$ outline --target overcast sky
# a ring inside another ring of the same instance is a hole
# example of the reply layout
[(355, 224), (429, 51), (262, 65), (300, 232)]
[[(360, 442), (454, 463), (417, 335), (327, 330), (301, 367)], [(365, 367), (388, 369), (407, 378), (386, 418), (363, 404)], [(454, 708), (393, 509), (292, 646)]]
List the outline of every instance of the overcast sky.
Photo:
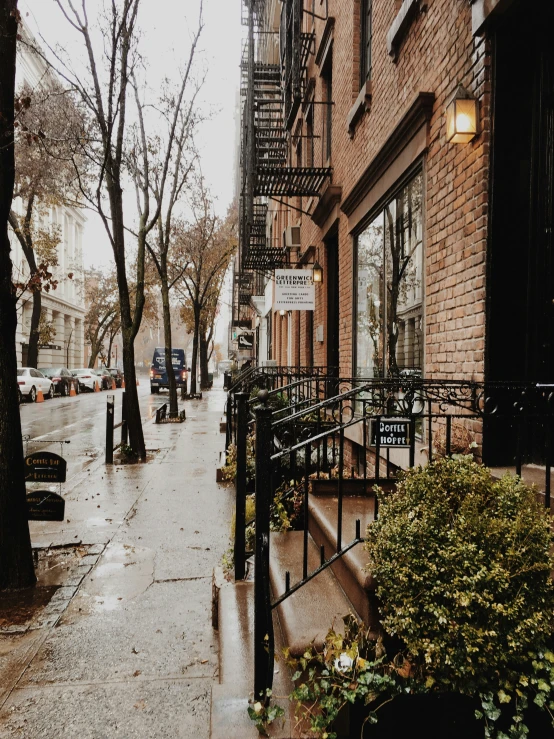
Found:
[[(205, 25), (199, 44), (200, 52), (199, 69), (207, 69), (207, 77), (201, 96), (201, 106), (212, 118), (203, 125), (197, 140), (200, 150), (203, 173), (216, 199), (216, 211), (223, 216), (233, 196), (233, 170), (235, 158), (235, 110), (238, 85), (241, 42), (240, 0), (204, 0), (204, 13)], [(149, 81), (154, 89), (161, 79), (178, 75), (179, 66), (183, 66), (188, 56), (191, 38), (197, 26), (199, 0), (141, 0), (139, 23), (142, 33), (141, 52), (148, 60)], [(62, 15), (54, 0), (20, 0), (19, 7), (26, 21), (39, 41), (41, 34), (52, 47), (59, 43), (65, 49), (72, 49), (76, 35)], [(84, 246), (85, 266), (112, 264), (111, 249), (101, 222), (89, 214)], [(87, 0), (91, 17), (103, 0)], [(75, 44), (72, 59), (80, 53), (80, 48)]]

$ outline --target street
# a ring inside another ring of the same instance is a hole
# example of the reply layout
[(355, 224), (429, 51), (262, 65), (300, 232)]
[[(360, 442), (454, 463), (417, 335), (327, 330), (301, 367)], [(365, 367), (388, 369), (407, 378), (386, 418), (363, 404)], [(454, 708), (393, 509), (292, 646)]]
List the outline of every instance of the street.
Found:
[[(59, 445), (48, 440), (70, 439), (62, 452), (68, 461), (68, 476), (61, 492), (66, 501), (64, 522), (30, 522), (31, 537), (38, 564), (39, 582), (29, 602), (0, 602), (0, 736), (31, 739), (125, 737), (209, 737), (211, 687), (218, 670), (217, 640), (211, 625), (212, 573), (228, 546), (232, 497), (230, 489), (215, 484), (215, 469), (222, 444), (219, 425), (224, 399), (222, 389), (214, 389), (201, 400), (186, 403), (186, 423), (156, 426), (150, 417), (167, 396), (150, 396), (148, 383), (141, 380), (139, 390), (149, 462), (145, 464), (104, 466), (104, 441), (107, 393), (97, 393), (21, 406), (24, 433), (41, 442), (37, 447), (60, 453)], [(120, 408), (121, 389), (113, 392)]]

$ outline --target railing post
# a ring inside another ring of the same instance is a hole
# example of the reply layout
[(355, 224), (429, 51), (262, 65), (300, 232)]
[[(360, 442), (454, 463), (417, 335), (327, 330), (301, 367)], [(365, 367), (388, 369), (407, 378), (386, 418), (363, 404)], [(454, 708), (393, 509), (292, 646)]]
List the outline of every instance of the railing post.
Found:
[(114, 423), (114, 395), (107, 395), (106, 433), (105, 464), (113, 464), (113, 455)]
[(245, 393), (240, 393), (235, 396), (237, 405), (237, 431), (236, 440), (237, 456), (235, 486), (236, 496), (235, 523), (234, 558), (235, 566), (235, 580), (243, 580), (245, 576), (246, 522), (247, 446), (248, 418), (248, 403), (249, 395)]
[(229, 391), (227, 395), (226, 412), (226, 451), (228, 451), (229, 447), (232, 442), (232, 420), (233, 422), (232, 413), (232, 395)]
[(273, 681), (274, 649), (274, 639), (269, 587), (269, 533), (271, 494), (271, 409), (267, 407), (268, 391), (263, 389), (258, 395), (260, 402), (256, 409), (256, 506), (254, 614), (254, 694), (256, 699), (266, 702), (267, 690), (271, 689)]
[(126, 394), (123, 390), (122, 397), (122, 415), (121, 438), (121, 445), (128, 445), (128, 433), (127, 410)]

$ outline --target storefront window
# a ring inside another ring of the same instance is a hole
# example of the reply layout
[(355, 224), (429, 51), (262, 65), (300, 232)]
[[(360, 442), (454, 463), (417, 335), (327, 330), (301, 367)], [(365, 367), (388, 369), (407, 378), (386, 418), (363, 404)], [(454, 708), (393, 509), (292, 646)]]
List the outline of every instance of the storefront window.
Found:
[(423, 359), (423, 310), (422, 305), (423, 283), (422, 214), (422, 176), (420, 172), (405, 186), (396, 195), (357, 238), (357, 327), (356, 354), (357, 376), (367, 379), (402, 375), (421, 376)]

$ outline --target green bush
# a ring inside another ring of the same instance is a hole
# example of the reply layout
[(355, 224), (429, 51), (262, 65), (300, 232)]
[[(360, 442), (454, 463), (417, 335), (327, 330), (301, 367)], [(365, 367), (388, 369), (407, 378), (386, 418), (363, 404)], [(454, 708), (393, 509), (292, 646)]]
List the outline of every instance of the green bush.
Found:
[[(442, 459), (404, 473), (394, 494), (382, 495), (378, 521), (368, 527), (369, 569), (377, 579), (383, 627), (388, 635), (397, 636), (417, 682), (431, 690), (455, 691), (481, 698), (485, 720), (496, 721), (504, 705), (510, 703), (514, 721), (508, 733), (497, 736), (525, 736), (522, 712), (530, 698), (539, 706), (554, 710), (554, 655), (547, 647), (551, 640), (554, 606), (554, 592), (550, 574), (553, 563), (550, 551), (552, 540), (549, 515), (536, 501), (534, 491), (510, 475), (494, 481), (489, 470), (466, 457), (459, 459)], [(486, 728), (487, 736), (494, 736), (494, 729)]]

